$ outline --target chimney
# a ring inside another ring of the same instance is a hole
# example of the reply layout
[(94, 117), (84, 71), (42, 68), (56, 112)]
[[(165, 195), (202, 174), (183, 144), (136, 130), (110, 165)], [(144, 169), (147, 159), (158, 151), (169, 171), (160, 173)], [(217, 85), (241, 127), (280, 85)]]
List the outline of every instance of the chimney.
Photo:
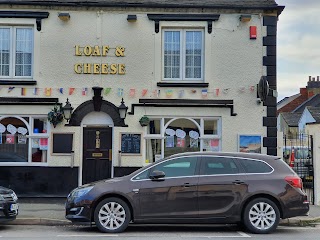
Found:
[(307, 88), (300, 88), (300, 94), (303, 96), (308, 97), (308, 93)]
[(309, 76), (309, 81), (311, 81), (311, 76)]
[(314, 78), (313, 76), (312, 81), (315, 81), (315, 77)]
[(319, 76), (317, 76), (317, 81), (319, 81)]

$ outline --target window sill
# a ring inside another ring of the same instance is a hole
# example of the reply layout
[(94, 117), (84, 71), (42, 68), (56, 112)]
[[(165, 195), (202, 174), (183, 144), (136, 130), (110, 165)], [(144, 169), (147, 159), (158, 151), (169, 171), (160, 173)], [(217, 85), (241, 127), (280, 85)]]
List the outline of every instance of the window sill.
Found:
[(0, 85), (36, 85), (37, 83), (37, 81), (31, 80), (0, 80)]
[(190, 87), (194, 88), (196, 87), (203, 88), (207, 88), (209, 85), (209, 83), (174, 83), (162, 82), (158, 82), (157, 85), (159, 87)]

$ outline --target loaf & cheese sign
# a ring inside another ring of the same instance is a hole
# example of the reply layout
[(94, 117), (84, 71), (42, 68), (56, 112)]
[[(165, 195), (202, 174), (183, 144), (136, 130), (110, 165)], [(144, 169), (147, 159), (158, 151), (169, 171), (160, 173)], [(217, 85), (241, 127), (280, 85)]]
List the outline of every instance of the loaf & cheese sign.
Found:
[[(107, 74), (116, 75), (114, 74), (123, 75), (126, 73), (125, 64), (114, 63), (76, 63), (74, 66), (74, 72), (78, 74)], [(121, 46), (118, 46), (114, 48), (110, 48), (109, 45), (99, 46), (86, 46), (82, 47), (79, 45), (75, 45), (75, 56), (95, 57), (100, 58), (105, 57), (112, 56), (121, 58), (125, 56), (125, 48)]]

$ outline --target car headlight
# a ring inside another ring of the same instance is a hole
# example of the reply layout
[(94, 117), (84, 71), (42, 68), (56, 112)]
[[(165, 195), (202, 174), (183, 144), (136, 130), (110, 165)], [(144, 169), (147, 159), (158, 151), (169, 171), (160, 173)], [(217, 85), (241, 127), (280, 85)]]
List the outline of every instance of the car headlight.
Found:
[(16, 195), (14, 191), (11, 195), (14, 201), (17, 201), (18, 199), (17, 195)]
[(89, 186), (91, 187), (87, 187), (74, 190), (71, 194), (71, 197), (76, 198), (82, 197), (83, 196), (89, 192), (93, 187), (94, 186)]

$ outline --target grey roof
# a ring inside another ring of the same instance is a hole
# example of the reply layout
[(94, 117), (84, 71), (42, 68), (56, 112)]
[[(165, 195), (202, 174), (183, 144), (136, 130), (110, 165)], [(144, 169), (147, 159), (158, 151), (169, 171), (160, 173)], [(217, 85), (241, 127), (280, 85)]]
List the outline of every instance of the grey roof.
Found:
[(280, 113), (285, 121), (289, 127), (298, 127), (298, 125), (300, 118), (302, 114), (302, 112), (296, 113), (286, 112), (282, 112), (284, 113)]
[(134, 7), (193, 7), (216, 8), (247, 8), (252, 9), (256, 8), (269, 9), (276, 9), (279, 5), (273, 0), (177, 0), (114, 0), (0, 0), (0, 4), (13, 4), (36, 5), (41, 5), (48, 6), (52, 5), (71, 6), (95, 6)]
[(314, 107), (308, 106), (307, 108), (310, 113), (317, 123), (319, 123), (320, 121), (320, 107)]
[(320, 107), (320, 94), (317, 94), (311, 97), (300, 105), (295, 109), (291, 112), (300, 112), (302, 113), (307, 106), (316, 107)]

